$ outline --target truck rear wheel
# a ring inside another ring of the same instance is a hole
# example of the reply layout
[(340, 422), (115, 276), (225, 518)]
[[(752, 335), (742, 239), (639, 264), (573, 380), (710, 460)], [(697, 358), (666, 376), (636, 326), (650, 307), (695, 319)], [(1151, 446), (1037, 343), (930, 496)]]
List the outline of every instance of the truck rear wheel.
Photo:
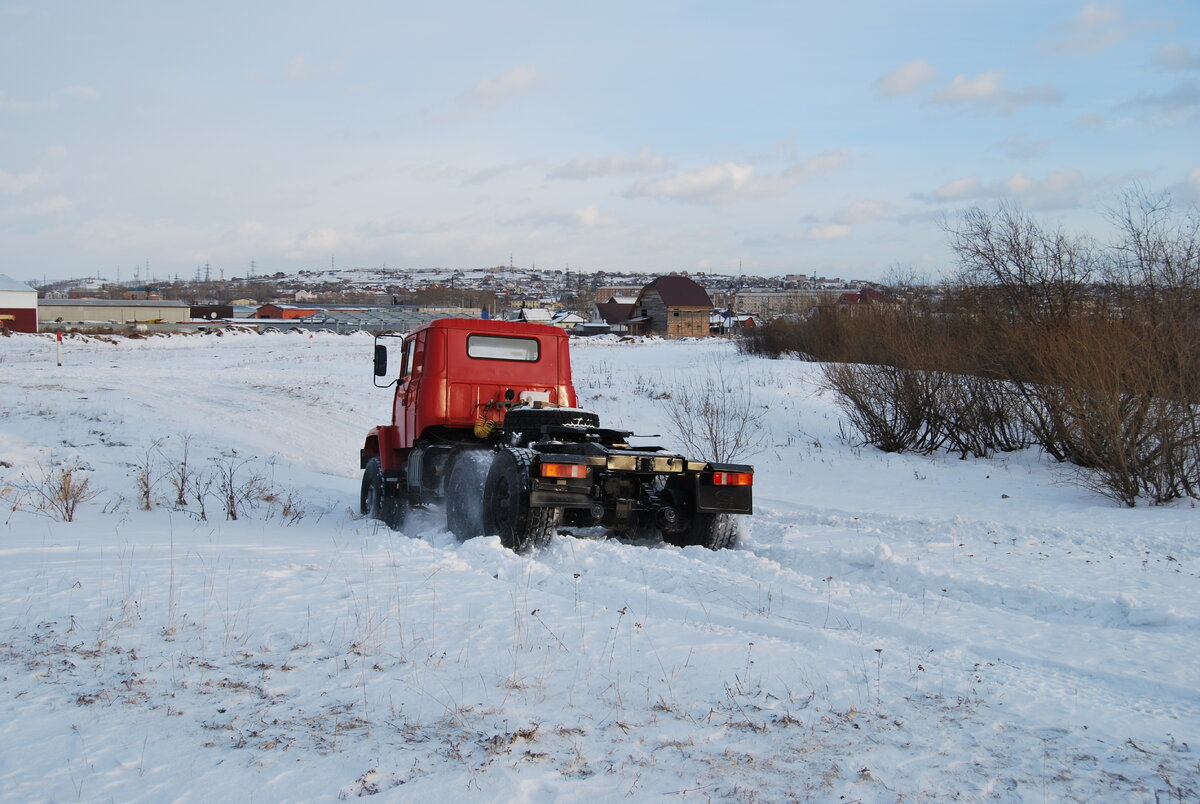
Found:
[(465, 450), (459, 452), (452, 460), (444, 488), (444, 505), (448, 529), (461, 541), (483, 535), (482, 508), (480, 501), (485, 475), (483, 460), (487, 453), (482, 450)]
[(486, 533), (499, 535), (503, 545), (519, 553), (547, 545), (557, 529), (559, 511), (555, 508), (532, 507), (529, 503), (533, 450), (506, 448), (496, 453), (485, 482), (483, 500), (483, 525)]
[(383, 521), (390, 529), (397, 530), (402, 527), (406, 512), (405, 499), (387, 494), (379, 458), (370, 458), (365, 466), (360, 491), (360, 513), (369, 518)]
[(693, 514), (692, 522), (686, 530), (680, 533), (663, 533), (664, 541), (675, 546), (701, 546), (713, 550), (735, 547), (737, 540), (737, 524), (732, 515), (727, 514), (698, 512)]

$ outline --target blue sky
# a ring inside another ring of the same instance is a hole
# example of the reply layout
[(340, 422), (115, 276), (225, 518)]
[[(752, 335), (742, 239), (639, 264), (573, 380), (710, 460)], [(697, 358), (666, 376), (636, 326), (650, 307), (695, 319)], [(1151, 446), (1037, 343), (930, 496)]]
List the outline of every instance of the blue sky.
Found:
[(383, 2), (0, 2), (0, 272), (23, 278), (93, 276), (191, 277), (204, 262), (229, 276), (317, 267), (484, 267), (498, 264), (611, 271), (710, 271), (879, 278), (898, 268), (933, 277), (952, 267), (941, 224), (965, 207), (1012, 201), (1056, 224), (1105, 236), (1104, 212), (1133, 181), (1189, 205), (1200, 199), (1200, 9), (1194, 0), (1131, 2), (745, 2), (465, 3)]

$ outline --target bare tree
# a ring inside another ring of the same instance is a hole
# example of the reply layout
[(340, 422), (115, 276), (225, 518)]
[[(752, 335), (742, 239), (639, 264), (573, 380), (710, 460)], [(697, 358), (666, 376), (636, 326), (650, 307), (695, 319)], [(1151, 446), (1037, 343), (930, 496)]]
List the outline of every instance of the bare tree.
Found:
[(1087, 286), (1096, 272), (1095, 246), (1090, 239), (1050, 229), (1012, 205), (1001, 205), (991, 211), (976, 207), (963, 212), (956, 225), (945, 223), (951, 247), (959, 258), (959, 281), (966, 286), (996, 288), (1007, 304), (1011, 319), (1025, 323), (1056, 322), (1068, 318), (1085, 298)]
[(761, 424), (766, 411), (754, 405), (748, 375), (734, 377), (723, 361), (719, 360), (706, 372), (681, 378), (673, 383), (674, 390), (666, 402), (670, 432), (689, 453), (715, 462), (732, 462), (746, 457), (761, 447), (767, 437)]

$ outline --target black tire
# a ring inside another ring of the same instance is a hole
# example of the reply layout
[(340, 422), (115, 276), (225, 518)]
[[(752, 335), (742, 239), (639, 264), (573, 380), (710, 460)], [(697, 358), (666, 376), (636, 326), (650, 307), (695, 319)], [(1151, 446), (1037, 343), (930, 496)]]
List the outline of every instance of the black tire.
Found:
[(549, 408), (521, 408), (510, 409), (505, 416), (504, 429), (509, 432), (538, 435), (542, 426), (564, 426), (599, 427), (599, 416), (594, 412), (575, 409)]
[(524, 449), (506, 448), (496, 453), (484, 485), (483, 525), (485, 533), (499, 535), (503, 545), (519, 553), (546, 546), (557, 531), (559, 512), (557, 508), (530, 507), (529, 500), (533, 451)]
[(713, 550), (732, 548), (737, 544), (737, 522), (731, 514), (695, 512), (688, 528), (680, 533), (663, 533), (664, 541), (675, 546), (700, 546)]
[(371, 457), (365, 467), (360, 490), (360, 513), (369, 518), (383, 521), (390, 529), (397, 530), (402, 527), (407, 511), (406, 500), (386, 494), (380, 459)]
[(480, 501), (485, 477), (484, 460), (489, 453), (484, 450), (463, 450), (453, 457), (445, 482), (443, 499), (448, 529), (461, 541), (483, 535), (482, 505)]
[(364, 469), (360, 491), (360, 514), (372, 518), (378, 518), (379, 502), (382, 496), (382, 475), (379, 458), (370, 458)]

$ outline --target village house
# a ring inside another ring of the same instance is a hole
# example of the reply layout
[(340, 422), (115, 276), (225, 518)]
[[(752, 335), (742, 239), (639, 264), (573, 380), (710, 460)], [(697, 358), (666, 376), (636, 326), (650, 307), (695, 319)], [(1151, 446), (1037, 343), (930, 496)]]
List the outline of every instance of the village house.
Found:
[(673, 274), (657, 278), (642, 288), (634, 304), (633, 314), (627, 323), (631, 335), (661, 335), (669, 337), (699, 337), (710, 335), (710, 318), (713, 306), (707, 291), (697, 283), (686, 276)]

